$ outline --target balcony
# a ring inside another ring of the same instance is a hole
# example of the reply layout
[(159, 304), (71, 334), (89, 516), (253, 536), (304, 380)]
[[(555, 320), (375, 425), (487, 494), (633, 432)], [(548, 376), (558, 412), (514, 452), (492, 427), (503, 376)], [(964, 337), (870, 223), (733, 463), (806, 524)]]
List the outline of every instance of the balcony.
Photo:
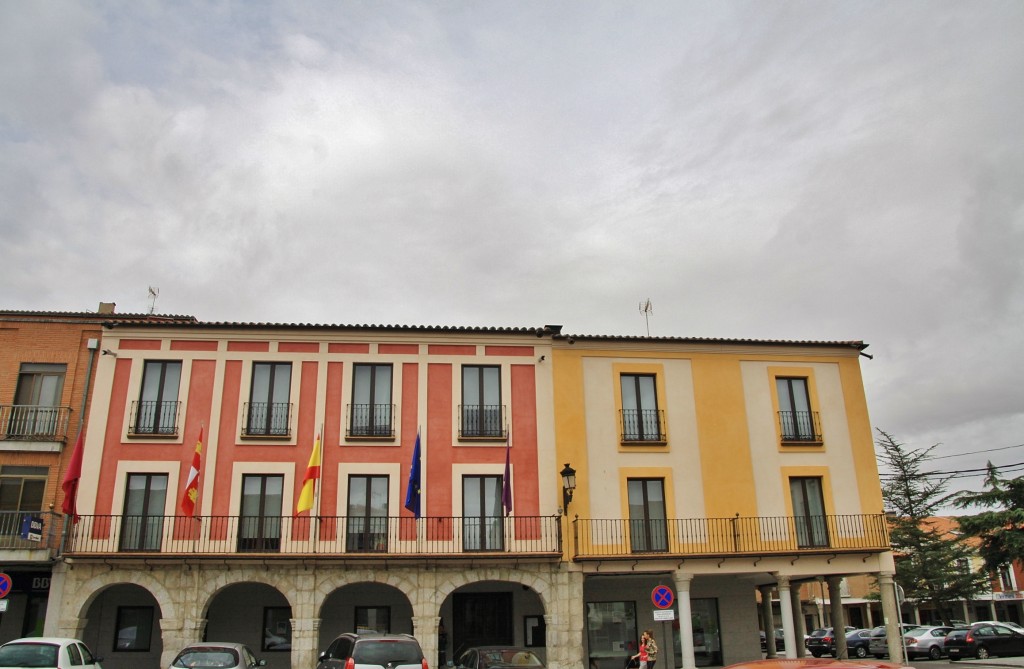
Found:
[(781, 438), (783, 442), (814, 443), (822, 443), (822, 436), (818, 412), (802, 411), (778, 411)]
[(507, 436), (504, 405), (459, 405), (459, 439), (483, 439), (504, 440)]
[(394, 425), (394, 404), (351, 404), (348, 408), (349, 419), (346, 434), (346, 438), (394, 438), (395, 434)]
[[(39, 551), (56, 552), (59, 547), (64, 524), (64, 516), (60, 513), (37, 511), (33, 512), (19, 511), (2, 511), (0, 515), (0, 551), (4, 551), (4, 560), (20, 559), (7, 552), (22, 553), (29, 557)], [(31, 517), (41, 518), (42, 528), (38, 534), (30, 533), (30, 528), (26, 526), (26, 519)]]
[(0, 438), (7, 440), (14, 440), (44, 442), (62, 442), (66, 440), (68, 423), (71, 409), (67, 407), (28, 405), (0, 405)]
[(131, 418), (129, 426), (129, 433), (135, 435), (146, 435), (172, 437), (177, 436), (181, 401), (133, 401), (131, 411)]
[(342, 558), (347, 560), (418, 559), (532, 557), (560, 560), (562, 551), (560, 516), (476, 517), (339, 517), (174, 516), (95, 515), (83, 517), (71, 528), (63, 553), (70, 557), (173, 557), (200, 556)]
[(620, 411), (621, 417), (620, 424), (621, 428), (620, 441), (624, 443), (642, 442), (647, 443), (663, 443), (666, 439), (666, 434), (664, 415), (664, 411), (655, 409), (648, 410), (624, 409)]
[(292, 403), (256, 402), (245, 402), (243, 406), (243, 418), (242, 437), (273, 437), (287, 438), (291, 435), (290, 425), (292, 410)]
[(612, 520), (578, 519), (572, 521), (572, 539), (577, 560), (620, 558), (638, 558), (731, 557), (743, 555), (789, 555), (812, 552), (882, 552), (890, 549), (888, 528), (884, 514), (799, 517), (749, 517), (648, 520)]

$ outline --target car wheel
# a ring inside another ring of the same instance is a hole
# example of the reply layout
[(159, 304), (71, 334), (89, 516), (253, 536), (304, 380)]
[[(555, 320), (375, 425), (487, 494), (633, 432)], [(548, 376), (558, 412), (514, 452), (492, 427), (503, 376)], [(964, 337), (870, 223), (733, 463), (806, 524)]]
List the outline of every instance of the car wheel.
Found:
[(812, 653), (813, 657), (818, 658), (820, 658), (822, 654), (821, 652), (816, 651), (812, 651)]
[(858, 646), (855, 650), (855, 653), (858, 658), (865, 658), (868, 654), (867, 649), (862, 646)]
[(980, 660), (988, 659), (990, 656), (988, 649), (984, 645), (979, 645), (977, 649), (976, 654), (977, 659), (982, 659)]
[(941, 659), (942, 654), (941, 649), (937, 646), (932, 646), (929, 650), (928, 655), (931, 660), (937, 660)]

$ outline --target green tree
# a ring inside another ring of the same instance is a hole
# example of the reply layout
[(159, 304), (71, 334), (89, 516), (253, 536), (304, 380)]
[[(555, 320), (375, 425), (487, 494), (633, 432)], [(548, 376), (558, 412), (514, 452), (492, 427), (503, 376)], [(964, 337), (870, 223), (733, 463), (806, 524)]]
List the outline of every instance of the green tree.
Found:
[(987, 490), (960, 493), (955, 504), (962, 509), (974, 506), (994, 509), (973, 515), (958, 516), (957, 520), (965, 534), (978, 537), (982, 540), (978, 553), (984, 558), (987, 569), (995, 572), (1002, 566), (1024, 558), (1024, 477), (1009, 479), (1000, 477), (998, 469), (989, 462), (985, 483)]
[(970, 559), (976, 551), (960, 537), (949, 533), (946, 524), (935, 520), (939, 509), (951, 503), (956, 494), (946, 493), (949, 477), (934, 477), (921, 470), (929, 461), (935, 445), (922, 449), (910, 449), (882, 430), (878, 430), (877, 444), (881, 450), (879, 458), (887, 473), (882, 485), (883, 500), (891, 517), (890, 538), (896, 561), (896, 581), (903, 587), (906, 599), (930, 603), (946, 624), (953, 618), (953, 602), (972, 599), (986, 588), (988, 581), (987, 574), (970, 570)]

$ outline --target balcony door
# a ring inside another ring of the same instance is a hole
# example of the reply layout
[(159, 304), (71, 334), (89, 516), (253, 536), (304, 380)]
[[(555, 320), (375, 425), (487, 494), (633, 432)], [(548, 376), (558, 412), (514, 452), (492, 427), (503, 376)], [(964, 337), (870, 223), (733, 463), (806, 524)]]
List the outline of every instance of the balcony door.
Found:
[(120, 551), (159, 551), (161, 547), (168, 478), (166, 474), (128, 474), (126, 487), (120, 539)]
[(627, 483), (629, 511), (630, 516), (629, 521), (631, 548), (633, 552), (664, 552), (668, 549), (667, 532), (667, 519), (663, 479), (630, 479)]
[(239, 522), (238, 552), (276, 552), (280, 550), (281, 522), (283, 495), (283, 475), (243, 475), (242, 487), (241, 514)]
[(290, 389), (291, 363), (270, 363), (258, 362), (253, 364), (252, 380), (248, 418), (246, 429), (248, 435), (284, 436), (289, 434), (290, 410)]
[(463, 548), (467, 551), (503, 551), (504, 528), (501, 503), (502, 483), (502, 476), (464, 476), (463, 481)]
[(622, 441), (658, 441), (662, 439), (659, 410), (657, 405), (656, 376), (651, 374), (622, 374), (620, 381), (622, 408)]
[(465, 437), (500, 437), (504, 435), (504, 426), (502, 422), (502, 406), (500, 382), (500, 367), (496, 366), (465, 365), (462, 369), (462, 391), (463, 397), (461, 427), (461, 435)]
[(10, 437), (55, 436), (59, 421), (60, 403), (66, 371), (66, 364), (32, 364), (24, 363), (20, 368), (13, 406), (7, 430)]
[(144, 368), (143, 379), (135, 426), (135, 432), (139, 434), (165, 434), (172, 435), (178, 433), (176, 424), (179, 388), (182, 366), (181, 361), (146, 361)]
[(790, 487), (794, 520), (798, 543), (801, 548), (826, 547), (829, 543), (821, 478), (815, 477), (795, 477), (790, 479)]
[(350, 552), (388, 552), (388, 488), (389, 480), (387, 476), (360, 476), (354, 475), (349, 477), (348, 497), (346, 550)]
[(786, 441), (812, 441), (816, 438), (806, 378), (785, 378), (779, 377), (776, 381), (782, 439)]
[(388, 364), (355, 364), (353, 370), (353, 393), (350, 430), (353, 436), (392, 436), (392, 366)]

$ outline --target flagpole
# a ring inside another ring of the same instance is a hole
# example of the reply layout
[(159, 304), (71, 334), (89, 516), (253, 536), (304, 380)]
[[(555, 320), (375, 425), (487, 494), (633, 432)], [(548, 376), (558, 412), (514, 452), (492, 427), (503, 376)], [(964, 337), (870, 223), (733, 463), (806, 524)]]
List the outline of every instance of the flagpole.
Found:
[(314, 486), (314, 506), (313, 511), (315, 512), (314, 521), (312, 527), (314, 533), (313, 542), (313, 552), (316, 553), (317, 547), (320, 523), (321, 523), (320, 513), (321, 509), (320, 502), (320, 497), (324, 474), (323, 459), (324, 450), (323, 446), (324, 442), (324, 425), (322, 422), (320, 431), (318, 435), (318, 440), (320, 443), (320, 469), (319, 480), (320, 486)]

